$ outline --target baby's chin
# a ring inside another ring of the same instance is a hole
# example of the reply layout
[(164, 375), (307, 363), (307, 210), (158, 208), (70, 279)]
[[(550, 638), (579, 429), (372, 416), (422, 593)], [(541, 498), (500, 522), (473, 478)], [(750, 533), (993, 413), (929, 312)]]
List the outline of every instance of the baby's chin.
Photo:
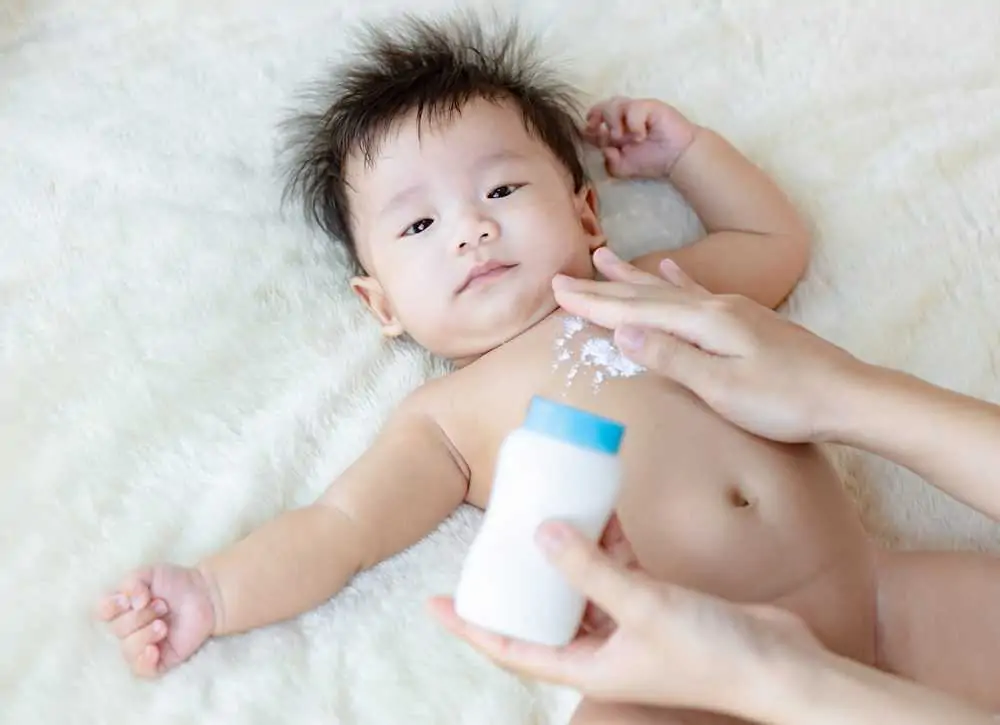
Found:
[(462, 367), (514, 340), (534, 328), (560, 309), (553, 298), (546, 302), (526, 310), (509, 309), (510, 314), (499, 316), (494, 315), (460, 329), (454, 329), (449, 332), (448, 338), (424, 345), (432, 352), (451, 361), (457, 366)]

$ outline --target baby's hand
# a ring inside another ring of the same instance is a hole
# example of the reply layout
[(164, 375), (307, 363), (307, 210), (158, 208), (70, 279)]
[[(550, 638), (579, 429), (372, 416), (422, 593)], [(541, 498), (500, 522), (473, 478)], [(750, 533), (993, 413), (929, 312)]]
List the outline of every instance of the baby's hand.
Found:
[(157, 565), (136, 571), (125, 580), (117, 592), (103, 599), (98, 606), (97, 616), (108, 624), (120, 641), (122, 654), (135, 674), (144, 677), (152, 677), (161, 674), (190, 657), (211, 636), (216, 618), (208, 582), (198, 570), (169, 565)]
[(594, 106), (588, 113), (583, 137), (603, 151), (608, 172), (612, 176), (624, 178), (662, 178), (668, 175), (677, 161), (694, 140), (699, 128), (670, 105), (657, 100), (615, 97)]

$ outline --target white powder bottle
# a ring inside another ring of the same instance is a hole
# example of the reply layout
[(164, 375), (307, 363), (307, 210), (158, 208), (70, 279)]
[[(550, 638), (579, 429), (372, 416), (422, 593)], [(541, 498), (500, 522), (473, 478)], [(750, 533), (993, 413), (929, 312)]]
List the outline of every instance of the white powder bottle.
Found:
[(544, 521), (555, 518), (573, 525), (594, 542), (600, 537), (614, 509), (620, 487), (621, 471), (618, 453), (625, 428), (620, 423), (535, 396), (521, 426), (510, 433), (501, 445), (489, 504), (480, 529), (466, 557), (455, 596), (455, 606), (458, 616), (483, 628), (513, 638), (553, 646), (567, 645), (577, 633), (586, 603), (584, 597), (571, 587), (535, 542), (536, 529)]

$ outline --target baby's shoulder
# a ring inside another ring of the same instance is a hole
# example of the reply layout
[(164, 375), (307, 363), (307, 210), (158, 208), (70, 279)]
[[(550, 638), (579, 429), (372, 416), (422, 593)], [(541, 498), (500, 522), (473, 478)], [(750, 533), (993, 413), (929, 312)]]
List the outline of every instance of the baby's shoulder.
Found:
[(536, 387), (537, 368), (516, 357), (503, 356), (503, 364), (498, 365), (499, 356), (491, 356), (427, 381), (408, 396), (403, 405), (409, 412), (427, 416), (434, 421), (453, 438), (463, 438), (461, 431), (489, 427), (489, 420), (504, 416), (508, 408), (524, 408), (520, 403), (527, 400)]
[(458, 369), (428, 380), (410, 393), (400, 406), (411, 412), (429, 415), (436, 419), (453, 416), (455, 413), (482, 405), (500, 389), (506, 387), (504, 381), (491, 379), (477, 362), (465, 368)]

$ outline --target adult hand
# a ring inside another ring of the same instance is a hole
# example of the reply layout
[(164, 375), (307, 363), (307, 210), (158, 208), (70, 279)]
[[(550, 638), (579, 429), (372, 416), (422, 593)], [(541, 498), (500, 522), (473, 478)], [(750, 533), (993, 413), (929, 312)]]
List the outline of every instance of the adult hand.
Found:
[(619, 259), (604, 247), (593, 254), (595, 265), (608, 281), (584, 280), (558, 276), (552, 281), (557, 302), (567, 311), (581, 316), (598, 325), (615, 330), (615, 342), (630, 359), (683, 385), (728, 420), (755, 434), (787, 443), (824, 440), (837, 414), (837, 403), (845, 385), (857, 379), (867, 367), (843, 350), (743, 296), (712, 294), (687, 277), (676, 264), (668, 260), (661, 264), (662, 279), (641, 271)]
[(431, 610), (446, 627), (501, 666), (526, 676), (573, 687), (593, 699), (687, 709), (701, 709), (737, 715), (745, 714), (768, 686), (776, 664), (825, 652), (801, 620), (785, 610), (765, 605), (741, 605), (654, 580), (637, 571), (625, 569), (568, 525), (550, 521), (539, 528), (538, 541), (569, 582), (609, 616), (603, 628), (583, 634), (567, 647), (554, 648), (517, 641), (481, 630), (458, 617), (449, 598), (432, 599)]

